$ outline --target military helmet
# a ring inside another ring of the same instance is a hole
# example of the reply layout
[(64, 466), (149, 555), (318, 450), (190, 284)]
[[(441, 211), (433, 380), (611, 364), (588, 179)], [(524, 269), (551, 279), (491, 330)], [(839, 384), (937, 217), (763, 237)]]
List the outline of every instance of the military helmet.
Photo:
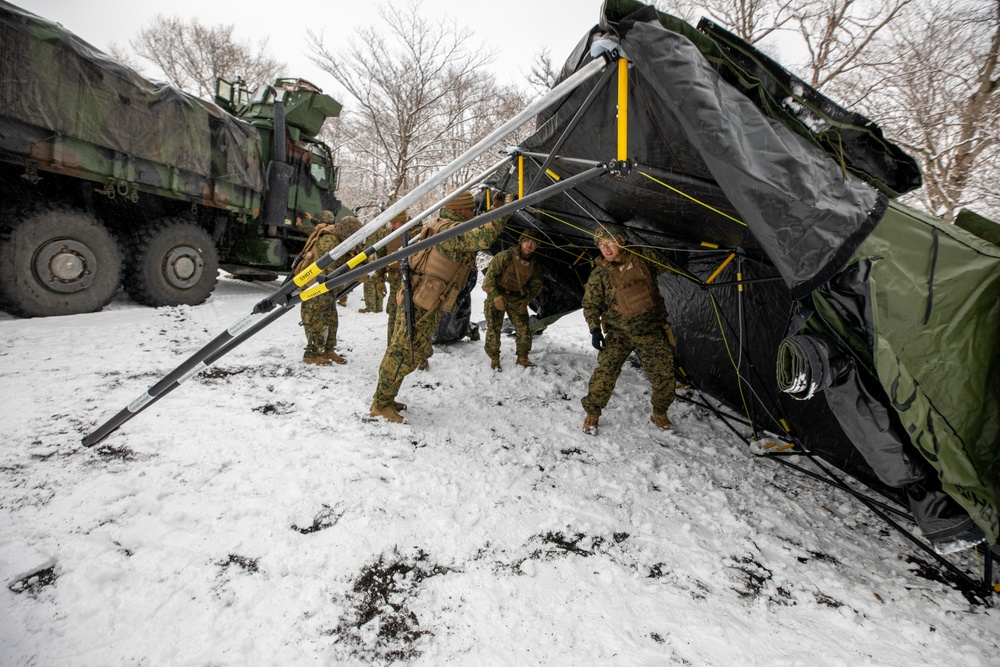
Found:
[(319, 222), (325, 224), (330, 224), (334, 222), (335, 218), (334, 213), (328, 210), (323, 210), (319, 217)]
[(628, 238), (626, 230), (622, 227), (615, 225), (602, 225), (595, 231), (595, 244), (600, 244), (601, 240), (610, 239), (619, 245), (623, 245), (627, 242)]
[(475, 198), (471, 191), (466, 190), (453, 196), (444, 206), (453, 210), (468, 209), (474, 208), (475, 204)]
[(357, 232), (361, 227), (360, 221), (354, 216), (346, 216), (336, 223), (335, 230), (336, 234), (343, 240)]

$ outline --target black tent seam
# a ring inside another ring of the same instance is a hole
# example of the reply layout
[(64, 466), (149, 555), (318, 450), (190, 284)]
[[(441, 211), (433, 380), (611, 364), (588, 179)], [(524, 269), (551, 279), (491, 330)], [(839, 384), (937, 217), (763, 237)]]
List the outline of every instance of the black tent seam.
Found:
[(793, 300), (799, 300), (804, 298), (821, 285), (833, 278), (846, 264), (861, 244), (874, 230), (888, 209), (889, 199), (882, 193), (878, 191), (876, 203), (864, 221), (841, 245), (824, 267), (806, 281), (790, 288), (790, 295)]
[(934, 280), (939, 251), (939, 231), (937, 227), (932, 227), (932, 256), (928, 280), (928, 286), (927, 305), (925, 315), (923, 321), (923, 325), (928, 325), (932, 310), (934, 291)]

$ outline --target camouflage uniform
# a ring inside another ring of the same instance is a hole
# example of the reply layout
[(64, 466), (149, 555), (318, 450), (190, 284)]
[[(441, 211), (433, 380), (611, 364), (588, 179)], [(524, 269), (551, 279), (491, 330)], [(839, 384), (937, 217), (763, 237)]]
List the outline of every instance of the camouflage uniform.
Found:
[[(404, 378), (433, 354), (432, 338), (438, 327), (441, 315), (440, 308), (428, 310), (413, 304), (414, 327), (413, 344), (413, 361), (410, 356), (410, 341), (407, 333), (406, 318), (401, 315), (395, 318), (395, 328), (379, 368), (379, 379), (372, 404), (380, 409), (392, 406)], [(436, 247), (446, 258), (454, 262), (462, 262), (474, 257), (478, 251), (488, 249), (503, 231), (508, 215), (441, 243)], [(466, 221), (449, 209), (442, 207), (440, 217), (454, 223), (443, 226), (440, 232)]]
[[(307, 341), (303, 358), (321, 357), (333, 353), (337, 339), (338, 321), (336, 294), (342, 287), (337, 288), (303, 302), (301, 308), (301, 319)], [(320, 257), (327, 253), (356, 231), (360, 224), (354, 217), (347, 217), (336, 223), (332, 232), (321, 233), (316, 242), (316, 249)], [(328, 274), (349, 260), (355, 253), (348, 252), (323, 271)]]
[[(387, 330), (387, 343), (391, 341), (394, 331), (396, 314), (398, 309), (397, 296), (402, 284), (402, 280), (399, 263), (395, 262), (384, 268), (385, 279), (388, 284), (388, 293), (385, 305), (385, 311), (388, 315)], [(393, 252), (398, 251), (401, 247), (401, 236), (378, 250), (376, 256), (382, 258)], [(375, 233), (372, 238), (374, 243), (389, 235), (393, 231), (389, 226)], [(419, 233), (420, 225), (416, 224), (406, 232), (412, 240)]]
[[(363, 285), (364, 302), (365, 306), (362, 312), (373, 313), (379, 313), (383, 312), (383, 299), (385, 296), (385, 282), (386, 274), (385, 269), (379, 269), (374, 272)], [(385, 236), (384, 230), (388, 228), (383, 228), (372, 234), (365, 242), (365, 247), (369, 247)], [(369, 261), (374, 261), (379, 255), (377, 254)]]
[(654, 413), (665, 415), (675, 396), (673, 356), (666, 332), (667, 312), (661, 296), (656, 292), (656, 304), (653, 309), (629, 318), (623, 317), (613, 306), (617, 305), (615, 291), (609, 271), (619, 269), (626, 262), (645, 261), (654, 277), (662, 273), (666, 268), (653, 260), (652, 254), (643, 249), (623, 249), (614, 263), (599, 257), (588, 280), (582, 302), (586, 322), (591, 331), (602, 326), (606, 335), (603, 348), (598, 355), (598, 364), (590, 378), (588, 394), (580, 400), (587, 414), (599, 416), (609, 400), (624, 363), (633, 350), (637, 350), (645, 372), (652, 386), (652, 404)]
[[(526, 359), (532, 347), (532, 340), (529, 328), (528, 303), (536, 298), (543, 288), (543, 271), (541, 265), (531, 256), (523, 256), (520, 243), (497, 254), (490, 263), (486, 273), (483, 288), (487, 295), (484, 307), (487, 329), (484, 348), (490, 359), (498, 359), (500, 355), (500, 334), (505, 312), (510, 319), (515, 329), (516, 347), (516, 357)], [(516, 259), (533, 263), (533, 270), (527, 282), (519, 292), (512, 293), (504, 289), (498, 282), (510, 265)], [(494, 303), (497, 297), (503, 297), (505, 310), (497, 310)]]
[(388, 316), (387, 327), (387, 343), (391, 341), (394, 331), (397, 312), (399, 307), (397, 304), (397, 295), (402, 285), (402, 279), (398, 263), (396, 263), (387, 267), (386, 273), (386, 277), (388, 285), (388, 296), (386, 301), (385, 310)]

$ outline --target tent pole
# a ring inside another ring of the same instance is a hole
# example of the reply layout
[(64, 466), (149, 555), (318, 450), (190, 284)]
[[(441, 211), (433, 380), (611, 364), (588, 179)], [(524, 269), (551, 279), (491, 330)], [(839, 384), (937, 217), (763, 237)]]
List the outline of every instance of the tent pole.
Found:
[[(545, 94), (529, 104), (518, 114), (506, 122), (386, 209), (328, 253), (319, 258), (315, 264), (319, 270), (324, 270), (396, 215), (431, 192), (536, 115), (552, 104), (567, 96), (578, 87), (604, 69), (608, 63), (607, 56), (602, 55), (581, 68)], [(309, 277), (296, 276), (294, 281), (280, 288), (276, 294), (256, 305), (253, 313), (261, 313), (281, 303), (281, 299), (286, 298), (297, 288), (299, 281), (308, 281)]]
[(617, 159), (620, 164), (628, 160), (628, 91), (628, 69), (629, 61), (625, 58), (618, 58), (618, 98), (617, 121)]
[(594, 103), (604, 86), (610, 79), (615, 70), (609, 66), (602, 76), (591, 90), (588, 96), (576, 112), (549, 152), (539, 169), (527, 187), (528, 192), (532, 191), (543, 174), (549, 167), (559, 151), (582, 119), (584, 115)]
[(361, 276), (375, 271), (418, 252), (477, 228), (496, 219), (512, 214), (522, 208), (533, 205), (609, 172), (608, 165), (602, 165), (573, 176), (535, 192), (527, 194), (524, 198), (487, 211), (465, 222), (438, 233), (431, 237), (409, 245), (405, 251), (401, 249), (384, 257), (348, 271), (340, 275), (317, 276), (317, 284), (299, 294), (300, 298), (304, 301), (327, 291), (333, 287), (354, 281)]
[(553, 156), (554, 151), (547, 153), (528, 151), (519, 151), (519, 156), (529, 157), (539, 159), (546, 159), (552, 156), (552, 161), (557, 162), (563, 162), (569, 164), (573, 164), (586, 167), (594, 167), (603, 163), (595, 160), (590, 160), (557, 155)]

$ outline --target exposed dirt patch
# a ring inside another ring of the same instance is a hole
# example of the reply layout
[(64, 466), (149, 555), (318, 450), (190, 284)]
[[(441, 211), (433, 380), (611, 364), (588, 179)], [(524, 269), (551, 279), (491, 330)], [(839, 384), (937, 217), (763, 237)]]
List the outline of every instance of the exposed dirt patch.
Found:
[(380, 556), (377, 561), (361, 570), (343, 602), (347, 609), (337, 627), (327, 633), (336, 636), (345, 658), (383, 664), (398, 661), (412, 660), (421, 654), (417, 643), (420, 637), (434, 633), (421, 627), (419, 619), (409, 607), (410, 601), (419, 595), (423, 582), (428, 578), (445, 574), (451, 570), (433, 563), (423, 550), (417, 549), (413, 555), (403, 556), (396, 551), (389, 557)]
[(15, 581), (8, 585), (8, 589), (16, 594), (26, 594), (33, 598), (37, 598), (38, 594), (45, 588), (49, 586), (54, 585), (58, 576), (53, 565), (25, 576)]
[(323, 530), (336, 524), (343, 515), (343, 511), (332, 508), (324, 504), (321, 509), (315, 516), (311, 525), (304, 527), (300, 527), (292, 523), (291, 529), (303, 534), (309, 534)]

